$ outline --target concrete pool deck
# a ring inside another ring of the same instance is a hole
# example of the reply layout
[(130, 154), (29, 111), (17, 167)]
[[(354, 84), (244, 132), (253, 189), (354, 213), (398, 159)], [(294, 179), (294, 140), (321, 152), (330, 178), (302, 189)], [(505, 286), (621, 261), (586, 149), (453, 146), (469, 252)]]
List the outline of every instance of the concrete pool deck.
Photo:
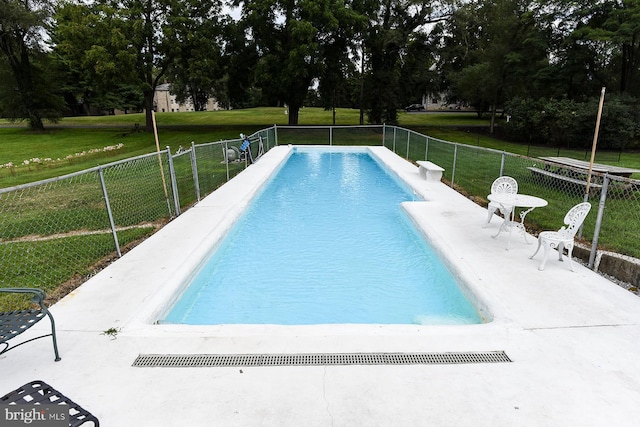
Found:
[[(62, 360), (55, 363), (50, 338), (40, 339), (0, 356), (0, 396), (34, 379), (44, 380), (98, 417), (102, 426), (562, 426), (635, 426), (640, 418), (640, 298), (575, 262), (575, 273), (551, 256), (544, 271), (537, 270), (541, 258), (528, 259), (536, 248), (514, 232), (509, 251), (505, 251), (507, 235), (492, 238), (501, 223), (497, 217), (485, 228), (487, 211), (442, 183), (428, 183), (419, 176), (418, 168), (379, 146), (371, 150), (426, 200), (403, 205), (434, 246), (454, 267), (454, 273), (463, 278), (492, 321), (485, 324), (462, 326), (378, 325), (255, 326), (251, 325), (187, 326), (153, 324), (185, 277), (212, 248), (212, 242), (224, 234), (255, 193), (288, 154), (289, 147), (274, 147), (258, 162), (50, 308), (55, 317)], [(513, 362), (446, 365), (386, 365), (213, 368), (155, 368), (131, 367), (138, 354), (211, 354), (417, 352), (471, 352), (503, 350)], [(46, 321), (16, 340), (46, 329)], [(115, 337), (104, 332), (110, 329), (118, 331)]]

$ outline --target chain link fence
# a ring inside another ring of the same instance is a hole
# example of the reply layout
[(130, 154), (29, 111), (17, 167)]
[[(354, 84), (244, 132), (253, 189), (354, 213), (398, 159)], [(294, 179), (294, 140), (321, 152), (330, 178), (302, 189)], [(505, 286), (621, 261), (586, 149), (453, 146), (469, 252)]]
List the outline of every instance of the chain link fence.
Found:
[[(488, 204), (487, 196), (493, 180), (502, 175), (510, 176), (518, 180), (518, 192), (542, 197), (550, 203), (543, 209), (536, 209), (527, 216), (527, 230), (535, 234), (543, 230), (559, 229), (567, 211), (576, 204), (586, 201), (592, 203), (592, 210), (585, 221), (579, 236), (583, 243), (592, 248), (589, 263), (592, 268), (597, 250), (605, 250), (640, 259), (640, 181), (634, 179), (592, 171), (590, 178), (586, 169), (562, 165), (536, 157), (523, 156), (496, 150), (446, 141), (430, 137), (402, 128), (385, 126), (384, 145), (406, 159), (413, 161), (428, 160), (446, 169), (442, 178), (454, 188), (483, 206)], [(587, 192), (587, 180), (590, 186)]]
[(136, 243), (147, 237), (173, 218), (246, 168), (261, 150), (265, 151), (275, 144), (275, 127), (250, 135), (251, 154), (241, 152), (242, 140), (221, 141), (183, 148), (172, 154), (170, 149), (129, 159), (55, 178), (0, 190), (0, 287), (37, 287), (49, 293), (61, 287), (69, 290), (81, 283)]
[(640, 181), (597, 173), (592, 174), (588, 195), (586, 189), (587, 176), (583, 170), (567, 167), (561, 169), (539, 158), (516, 155), (500, 151), (439, 140), (407, 129), (391, 126), (275, 126), (251, 134), (249, 150), (243, 151), (243, 139), (221, 141), (182, 147), (172, 154), (170, 149), (47, 180), (0, 190), (0, 287), (37, 287), (49, 292), (63, 285), (69, 287), (82, 282), (131, 246), (145, 238), (239, 173), (273, 146), (286, 144), (335, 145), (383, 145), (409, 161), (429, 160), (443, 167), (445, 182), (483, 206), (487, 205), (486, 197), (494, 179), (504, 174), (518, 180), (519, 192), (540, 196), (550, 202), (546, 208), (533, 210), (527, 217), (527, 229), (533, 232), (559, 228), (566, 212), (576, 204), (588, 199), (594, 208), (585, 222), (581, 236), (584, 242), (596, 242), (598, 247), (640, 258)]

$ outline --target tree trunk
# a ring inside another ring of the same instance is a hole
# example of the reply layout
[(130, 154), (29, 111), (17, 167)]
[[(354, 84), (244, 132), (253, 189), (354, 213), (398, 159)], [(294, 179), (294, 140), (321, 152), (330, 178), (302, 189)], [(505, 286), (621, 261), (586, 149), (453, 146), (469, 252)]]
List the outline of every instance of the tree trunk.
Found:
[(153, 121), (152, 112), (154, 111), (153, 100), (153, 95), (154, 95), (153, 91), (144, 91), (144, 98), (145, 120), (145, 132), (154, 132), (153, 125)]
[(491, 107), (490, 129), (490, 133), (493, 134), (494, 132), (495, 121), (496, 113), (496, 103), (494, 103)]
[(361, 53), (362, 51), (360, 74), (360, 97), (359, 101), (360, 107), (360, 111), (359, 124), (364, 126), (364, 63), (365, 59), (364, 44), (364, 38), (361, 43)]
[(29, 126), (31, 130), (38, 131), (43, 131), (44, 129), (44, 124), (42, 119), (39, 115), (35, 114), (31, 111), (29, 111)]
[(295, 105), (289, 104), (288, 120), (288, 124), (291, 125), (298, 125), (298, 121), (299, 115), (300, 106), (299, 105)]
[(19, 50), (18, 55), (14, 50), (13, 41), (9, 36), (7, 32), (2, 32), (0, 35), (0, 49), (6, 56), (17, 85), (17, 90), (20, 95), (27, 117), (30, 129), (40, 131), (44, 130), (44, 126), (42, 118), (33, 101), (32, 90), (33, 85), (31, 64), (28, 47), (23, 40), (16, 40), (17, 46)]

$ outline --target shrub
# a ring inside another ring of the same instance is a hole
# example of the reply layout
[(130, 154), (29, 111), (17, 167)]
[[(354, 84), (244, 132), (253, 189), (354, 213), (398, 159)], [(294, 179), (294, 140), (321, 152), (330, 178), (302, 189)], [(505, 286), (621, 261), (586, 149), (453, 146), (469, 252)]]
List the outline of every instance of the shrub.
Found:
[[(505, 131), (511, 138), (533, 144), (582, 149), (590, 147), (593, 140), (597, 114), (598, 99), (592, 99), (587, 102), (578, 102), (566, 99), (546, 99), (514, 98), (507, 103), (505, 110), (509, 116), (509, 120), (505, 127)], [(610, 95), (605, 100), (599, 134), (599, 148), (618, 150), (633, 148), (640, 144), (640, 128), (637, 124), (640, 120), (640, 113), (637, 99), (623, 95)]]

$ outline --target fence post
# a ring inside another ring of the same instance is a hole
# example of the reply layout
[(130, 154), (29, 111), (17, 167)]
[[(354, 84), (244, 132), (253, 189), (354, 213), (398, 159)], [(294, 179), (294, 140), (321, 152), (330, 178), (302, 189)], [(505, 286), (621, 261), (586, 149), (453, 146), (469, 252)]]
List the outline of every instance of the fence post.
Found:
[(329, 138), (330, 146), (334, 145), (333, 144), (333, 126), (329, 126)]
[(226, 182), (228, 182), (230, 178), (229, 179), (230, 173), (229, 168), (228, 147), (228, 141), (227, 140), (223, 141), (222, 140), (223, 146), (223, 153), (226, 171)]
[(503, 151), (501, 155), (501, 160), (500, 171), (499, 176), (503, 176), (504, 172), (505, 155), (505, 151)]
[(408, 161), (409, 157), (409, 153), (410, 139), (411, 131), (407, 131), (407, 137), (406, 154), (406, 158)]
[[(195, 143), (196, 142), (192, 141), (191, 146), (191, 164), (195, 190), (196, 196), (197, 201), (199, 202), (201, 197), (199, 185), (198, 170), (197, 164), (196, 153)], [(226, 157), (226, 152), (225, 155)]]
[(397, 128), (395, 125), (393, 128), (393, 131), (394, 129), (393, 136), (392, 150), (395, 154), (396, 150), (396, 142)]
[(278, 144), (278, 139), (277, 128), (277, 124), (274, 124), (273, 129), (274, 127), (274, 141), (276, 147)]
[(602, 219), (604, 211), (607, 194), (607, 191), (610, 179), (608, 175), (609, 174), (605, 174), (602, 187), (598, 210), (597, 216), (592, 243), (588, 266), (590, 269), (594, 269), (595, 259), (596, 257), (599, 234), (601, 227)]
[(167, 155), (172, 189), (176, 216), (180, 215), (180, 207), (176, 176), (172, 157), (169, 146), (167, 146)]
[(430, 137), (426, 136), (426, 140), (425, 155), (425, 160), (428, 160), (428, 154), (429, 142), (429, 138)]
[(103, 169), (102, 167), (98, 167), (98, 172), (101, 186), (107, 210), (110, 225), (118, 257), (122, 256), (119, 245), (119, 242), (116, 230), (112, 212), (104, 178)]
[(454, 145), (454, 154), (452, 171), (451, 180), (451, 185), (450, 183), (451, 188), (454, 188), (455, 172), (456, 171), (457, 157), (458, 144), (456, 142)]
[[(277, 143), (275, 135), (276, 128), (274, 125), (273, 129), (267, 129), (267, 151), (271, 150), (271, 145), (272, 143), (274, 147), (279, 144)], [(274, 136), (272, 138), (271, 134), (272, 135)]]
[(383, 132), (382, 133), (382, 146), (385, 147), (386, 147), (386, 124), (383, 124), (382, 127)]

